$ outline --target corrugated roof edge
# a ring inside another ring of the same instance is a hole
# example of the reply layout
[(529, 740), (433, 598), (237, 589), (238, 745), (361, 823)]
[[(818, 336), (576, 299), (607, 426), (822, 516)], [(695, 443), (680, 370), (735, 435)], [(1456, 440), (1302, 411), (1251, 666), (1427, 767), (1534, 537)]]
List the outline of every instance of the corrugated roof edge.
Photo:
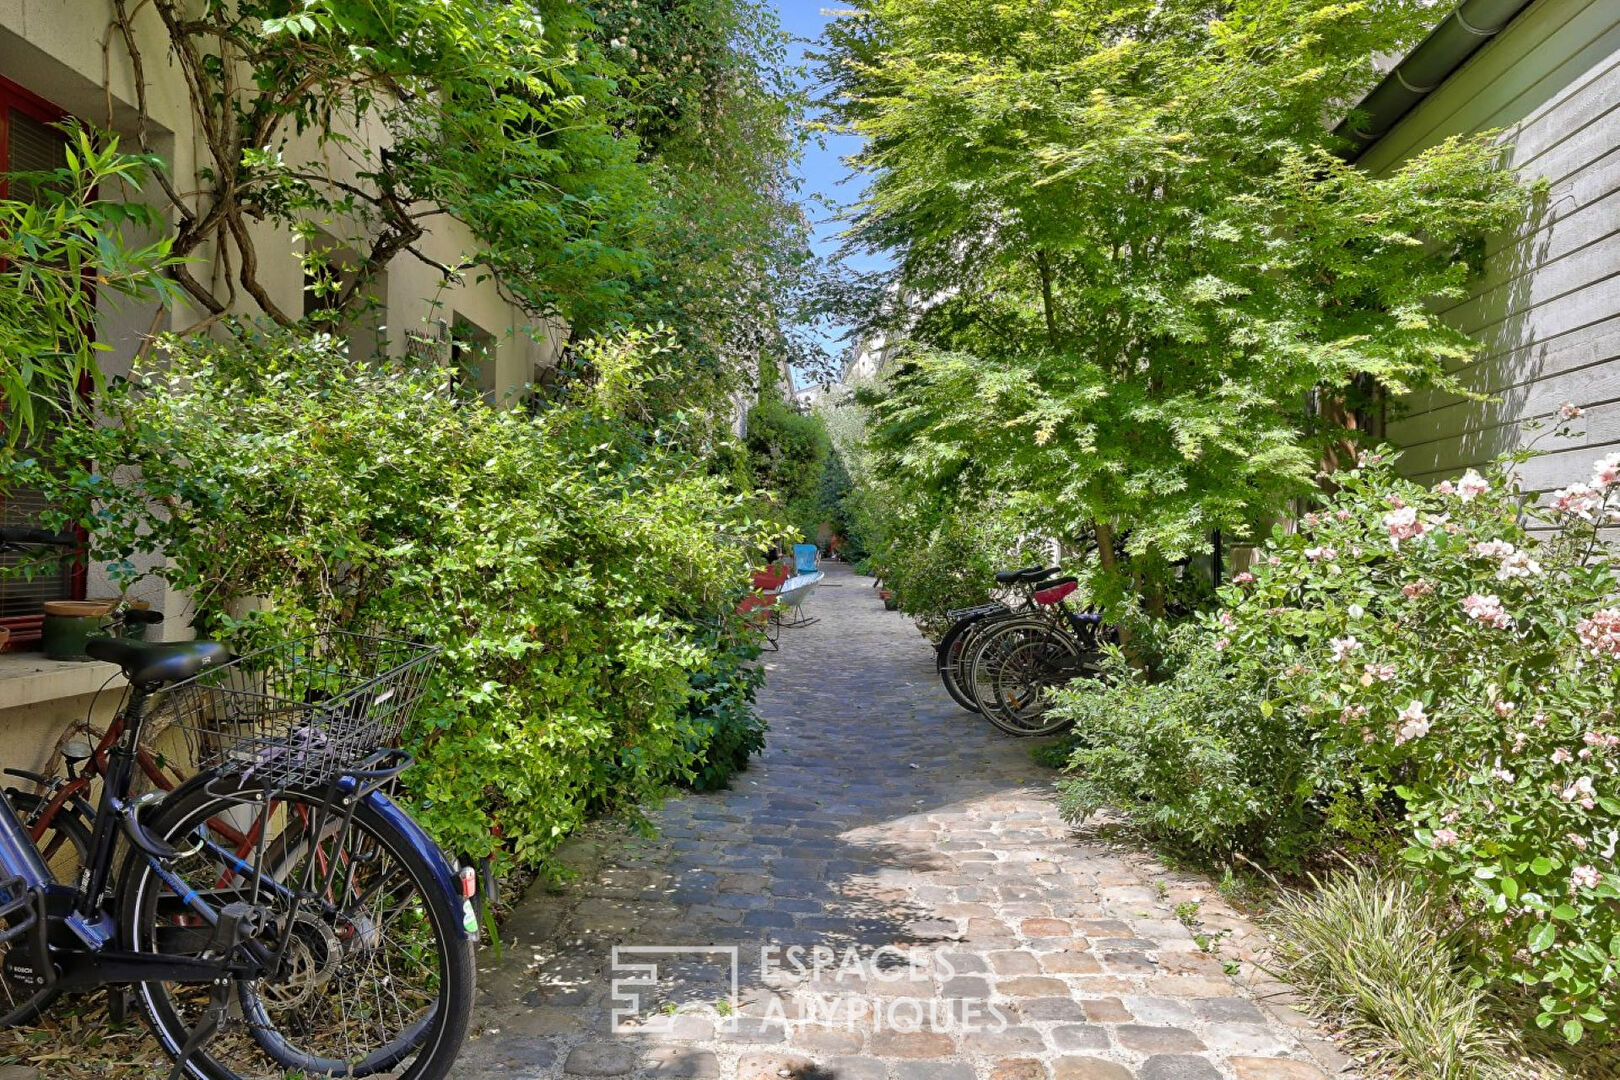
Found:
[(1355, 161), (1396, 126), (1398, 122), (1461, 67), (1472, 56), (1532, 4), (1535, 0), (1463, 0), (1372, 89), (1335, 129), (1335, 134), (1348, 141), (1343, 156)]

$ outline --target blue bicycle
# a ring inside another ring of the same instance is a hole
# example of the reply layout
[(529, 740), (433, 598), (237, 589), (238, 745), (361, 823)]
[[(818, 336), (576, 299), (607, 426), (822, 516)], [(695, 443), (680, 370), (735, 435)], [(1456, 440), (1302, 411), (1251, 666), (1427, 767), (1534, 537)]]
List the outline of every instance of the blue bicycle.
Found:
[[(40, 828), (49, 799), (8, 791), (0, 804), (0, 1027), (32, 1022), (59, 994), (130, 985), (160, 1044), (175, 1061), (170, 1080), (281, 1080), (288, 1075), (439, 1080), (448, 1074), (468, 1030), (474, 986), (475, 874), (458, 871), (385, 790), (412, 760), (393, 746), (422, 693), (437, 650), (385, 637), (332, 632), (235, 657), (213, 643), (158, 644), (110, 638), (91, 641), (90, 655), (120, 665), (129, 685), (97, 805), (52, 814), (53, 830), (78, 829), (83, 856), (75, 881), (57, 881), (41, 855)], [(168, 761), (195, 773), (177, 789), (130, 797), (138, 746), (148, 725), (162, 728)]]

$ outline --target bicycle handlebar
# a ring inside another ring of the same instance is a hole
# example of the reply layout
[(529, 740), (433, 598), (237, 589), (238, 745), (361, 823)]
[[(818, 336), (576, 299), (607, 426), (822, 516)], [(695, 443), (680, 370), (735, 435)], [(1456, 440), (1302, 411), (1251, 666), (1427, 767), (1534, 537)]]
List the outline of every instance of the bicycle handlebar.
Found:
[(72, 547), (78, 546), (78, 539), (74, 534), (64, 532), (58, 533), (32, 527), (0, 526), (0, 544)]

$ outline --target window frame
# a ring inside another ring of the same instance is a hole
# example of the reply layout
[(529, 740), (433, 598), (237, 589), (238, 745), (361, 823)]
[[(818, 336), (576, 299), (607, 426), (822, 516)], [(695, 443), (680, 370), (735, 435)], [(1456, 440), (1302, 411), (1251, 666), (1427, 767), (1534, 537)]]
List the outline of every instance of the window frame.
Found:
[[(55, 124), (71, 118), (70, 113), (7, 78), (0, 76), (0, 198), (9, 197), (11, 164), (11, 115), (13, 110), (44, 124)], [(42, 637), (44, 614), (0, 617), (0, 626), (9, 629), (11, 634), (3, 650), (9, 652), (37, 644)], [(87, 586), (87, 564), (82, 553), (88, 537), (84, 530), (76, 527), (74, 531), (80, 543), (67, 575), (68, 599), (85, 599)], [(81, 397), (88, 398), (91, 388), (87, 379), (78, 387)]]

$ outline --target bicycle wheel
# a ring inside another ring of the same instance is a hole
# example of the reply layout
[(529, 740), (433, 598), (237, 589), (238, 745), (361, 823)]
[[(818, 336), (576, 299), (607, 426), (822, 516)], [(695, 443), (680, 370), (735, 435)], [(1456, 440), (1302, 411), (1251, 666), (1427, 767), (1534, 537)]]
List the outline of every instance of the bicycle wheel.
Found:
[[(287, 1075), (361, 1077), (385, 1074), (398, 1080), (441, 1080), (453, 1064), (468, 1029), (474, 984), (472, 943), (459, 936), (460, 904), (437, 886), (425, 861), (386, 819), (361, 802), (347, 828), (323, 827), (318, 843), (299, 821), (324, 820), (321, 793), (264, 792), (217, 778), (178, 794), (150, 826), (151, 833), (180, 848), (215, 831), (210, 823), (231, 819), (239, 829), (251, 819), (269, 821), (269, 842), (281, 855), (264, 861), (264, 875), (312, 897), (293, 918), (286, 962), (278, 975), (237, 984), (240, 1013), (187, 1068), (197, 1080), (278, 1080)], [(137, 951), (199, 954), (208, 944), (194, 917), (142, 858), (132, 854), (120, 883), (120, 918), (128, 947)], [(208, 1007), (208, 987), (153, 982), (140, 984), (136, 993), (160, 1044), (174, 1057)], [(174, 861), (170, 869), (190, 887), (206, 894), (215, 907), (253, 896), (252, 877), (233, 868), (233, 859), (207, 847)], [(270, 894), (260, 883), (258, 900), (284, 925), (292, 905)]]
[[(64, 884), (75, 881), (88, 856), (90, 837), (88, 829), (80, 817), (80, 808), (71, 802), (50, 813), (47, 801), (34, 794), (13, 790), (5, 791), (4, 796), (25, 826), (32, 828), (38, 824), (42, 814), (49, 814), (36, 845), (56, 880)], [(25, 937), (6, 943), (0, 943), (0, 1028), (32, 1023), (59, 995), (59, 990), (36, 991), (33, 987), (13, 982), (6, 963), (11, 948), (28, 949)], [(12, 919), (0, 920), (0, 928), (10, 929)]]
[(980, 708), (963, 686), (961, 662), (976, 629), (989, 614), (984, 612), (974, 612), (957, 619), (936, 646), (936, 669), (949, 696), (961, 707), (971, 712), (978, 712)]
[(1085, 673), (1082, 650), (1071, 636), (1042, 619), (1006, 622), (987, 631), (973, 655), (971, 684), (985, 716), (999, 729), (1014, 736), (1028, 737), (1052, 734), (1069, 725), (1066, 719), (1046, 719), (1049, 705), (1048, 692)]

